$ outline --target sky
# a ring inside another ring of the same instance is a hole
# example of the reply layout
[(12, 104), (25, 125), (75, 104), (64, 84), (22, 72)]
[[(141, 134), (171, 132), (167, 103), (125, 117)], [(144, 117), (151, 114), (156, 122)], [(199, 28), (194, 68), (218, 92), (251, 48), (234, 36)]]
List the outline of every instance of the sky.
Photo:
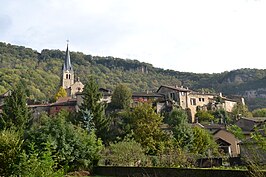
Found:
[(155, 67), (178, 71), (198, 73), (218, 73), (243, 68), (249, 68), (266, 69), (266, 0), (0, 0), (0, 41), (12, 44), (28, 47), (41, 52), (42, 49), (53, 49), (66, 50), (67, 39), (69, 40), (69, 50), (95, 56), (111, 56), (126, 59), (134, 59), (151, 64)]

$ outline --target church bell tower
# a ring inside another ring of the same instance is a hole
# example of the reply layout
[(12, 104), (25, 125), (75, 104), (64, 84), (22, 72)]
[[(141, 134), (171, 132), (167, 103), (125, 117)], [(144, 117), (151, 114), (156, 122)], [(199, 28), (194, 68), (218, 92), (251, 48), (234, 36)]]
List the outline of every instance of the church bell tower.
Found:
[(62, 69), (62, 79), (61, 77), (62, 83), (62, 87), (65, 89), (72, 87), (70, 86), (74, 84), (74, 71), (72, 65), (71, 66), (70, 53), (68, 48), (68, 44), (67, 42), (67, 47), (66, 52), (65, 59)]

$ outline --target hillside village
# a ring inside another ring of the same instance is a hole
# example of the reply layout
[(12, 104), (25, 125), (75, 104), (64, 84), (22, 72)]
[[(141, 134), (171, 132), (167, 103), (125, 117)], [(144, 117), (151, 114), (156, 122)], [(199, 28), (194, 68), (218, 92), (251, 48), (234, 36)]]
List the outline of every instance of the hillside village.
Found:
[[(193, 127), (197, 127), (208, 131), (219, 147), (219, 151), (228, 157), (231, 165), (241, 164), (240, 157), (249, 156), (250, 152), (245, 143), (246, 141), (250, 141), (253, 133), (259, 129), (262, 129), (266, 121), (266, 117), (246, 117), (240, 114), (233, 115), (234, 110), (239, 106), (245, 106), (245, 99), (240, 96), (223, 95), (223, 93), (214, 93), (194, 91), (185, 86), (173, 84), (171, 85), (161, 85), (156, 92), (144, 91), (146, 92), (133, 92), (131, 96), (130, 108), (133, 109), (139, 105), (145, 103), (152, 104), (155, 112), (159, 115), (168, 114), (176, 108), (181, 109), (186, 112), (188, 119), (189, 126)], [(55, 115), (64, 110), (70, 112), (79, 112), (80, 108), (83, 104), (84, 94), (83, 90), (85, 85), (76, 73), (75, 70), (79, 68), (73, 68), (69, 49), (68, 44), (60, 78), (60, 86), (65, 90), (67, 95), (59, 98), (54, 102), (48, 103), (46, 102), (42, 103), (28, 102), (28, 106), (30, 109), (34, 118), (37, 119), (44, 113), (51, 115)], [(104, 103), (107, 105), (112, 102), (113, 91), (106, 88), (99, 88), (99, 91), (102, 95), (100, 102)], [(218, 112), (224, 110), (223, 114), (218, 115), (218, 118), (202, 121), (199, 112), (216, 111)], [(228, 126), (232, 125), (232, 122), (241, 129), (245, 138), (241, 139), (234, 134), (233, 132), (228, 130)], [(10, 96), (11, 92), (9, 91), (0, 96), (0, 111), (1, 113), (6, 98)], [(171, 131), (171, 126), (166, 123), (160, 125), (162, 130)], [(210, 166), (209, 161), (202, 161), (198, 166), (205, 167)], [(236, 118), (233, 121), (229, 122), (228, 118), (224, 115), (231, 114)], [(218, 161), (211, 165), (222, 165), (222, 162), (218, 162)], [(265, 162), (263, 158), (261, 159)]]

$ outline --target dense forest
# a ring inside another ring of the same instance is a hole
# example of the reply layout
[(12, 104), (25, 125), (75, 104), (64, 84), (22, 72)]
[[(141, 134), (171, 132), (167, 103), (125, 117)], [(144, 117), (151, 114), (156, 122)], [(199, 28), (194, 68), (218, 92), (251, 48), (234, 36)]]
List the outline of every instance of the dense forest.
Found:
[[(86, 83), (90, 75), (95, 77), (100, 87), (114, 89), (117, 84), (124, 83), (134, 91), (156, 91), (160, 85), (175, 85), (187, 87), (193, 90), (199, 90), (207, 92), (222, 92), (226, 95), (236, 95), (247, 96), (247, 91), (256, 91), (255, 97), (247, 99), (246, 98), (249, 108), (253, 109), (261, 107), (265, 107), (266, 102), (264, 98), (266, 85), (266, 69), (241, 69), (219, 73), (209, 74), (202, 74), (169, 70), (154, 67), (150, 64), (136, 60), (116, 58), (110, 56), (104, 57), (87, 55), (80, 52), (70, 52), (71, 59), (74, 69), (76, 78), (80, 77), (81, 82)], [(20, 81), (27, 85), (30, 93), (29, 98), (40, 101), (42, 100), (49, 101), (49, 98), (54, 96), (60, 84), (61, 69), (66, 51), (44, 49), (40, 53), (33, 49), (0, 42), (0, 94), (2, 94), (16, 85)]]

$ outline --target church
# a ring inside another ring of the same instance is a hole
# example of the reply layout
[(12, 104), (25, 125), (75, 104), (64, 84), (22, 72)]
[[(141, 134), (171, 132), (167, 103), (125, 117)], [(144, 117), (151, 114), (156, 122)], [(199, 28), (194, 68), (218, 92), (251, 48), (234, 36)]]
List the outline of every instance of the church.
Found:
[(75, 80), (75, 73), (72, 64), (71, 65), (70, 53), (69, 48), (67, 43), (67, 46), (65, 58), (64, 63), (62, 68), (61, 85), (66, 91), (68, 97), (75, 97), (76, 93), (82, 92), (84, 87), (84, 86), (80, 80), (79, 77)]

